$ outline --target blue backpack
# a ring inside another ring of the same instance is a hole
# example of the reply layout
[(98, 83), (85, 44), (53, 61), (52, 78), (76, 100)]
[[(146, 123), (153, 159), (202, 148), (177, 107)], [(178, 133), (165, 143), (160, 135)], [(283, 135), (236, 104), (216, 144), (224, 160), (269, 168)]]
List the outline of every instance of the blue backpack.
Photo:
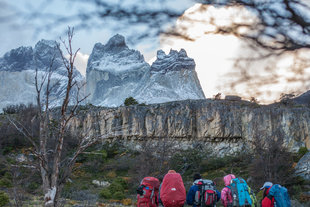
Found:
[(227, 187), (231, 189), (232, 196), (233, 200), (232, 206), (251, 206), (252, 204), (252, 202), (248, 186), (245, 180), (241, 178), (236, 178), (231, 180), (231, 184), (228, 186)]
[(274, 197), (276, 204), (277, 207), (291, 207), (290, 197), (289, 196), (288, 192), (286, 188), (278, 184), (274, 184), (269, 191), (268, 197), (269, 195), (273, 197)]

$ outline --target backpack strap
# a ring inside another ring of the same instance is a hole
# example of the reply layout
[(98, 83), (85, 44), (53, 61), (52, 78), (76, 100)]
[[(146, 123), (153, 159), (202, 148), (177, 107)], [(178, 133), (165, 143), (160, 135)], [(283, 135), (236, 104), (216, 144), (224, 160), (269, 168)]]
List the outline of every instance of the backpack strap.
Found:
[[(229, 197), (227, 194), (226, 201), (227, 201), (228, 207), (232, 206), (232, 202), (230, 202)], [(227, 188), (231, 190), (231, 186), (229, 184), (228, 186), (224, 186)], [(232, 199), (232, 194), (231, 197)]]
[(272, 201), (273, 196), (269, 194), (266, 196), (266, 197)]
[(152, 199), (154, 195), (154, 189), (153, 187), (152, 192), (150, 198), (153, 204), (153, 199)]

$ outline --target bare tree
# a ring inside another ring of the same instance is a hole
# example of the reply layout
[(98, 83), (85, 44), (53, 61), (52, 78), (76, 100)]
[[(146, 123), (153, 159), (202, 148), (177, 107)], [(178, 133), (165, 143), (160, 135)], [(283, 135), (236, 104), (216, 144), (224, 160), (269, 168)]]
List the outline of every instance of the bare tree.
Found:
[(46, 72), (43, 76), (40, 76), (37, 69), (35, 77), (35, 83), (37, 95), (37, 101), (38, 109), (37, 118), (39, 122), (39, 135), (37, 137), (21, 123), (9, 116), (6, 116), (19, 132), (22, 133), (33, 146), (33, 153), (36, 158), (42, 181), (44, 197), (44, 206), (58, 206), (60, 196), (63, 186), (71, 174), (78, 155), (97, 141), (99, 137), (95, 135), (91, 136), (87, 133), (81, 134), (77, 137), (78, 143), (76, 148), (73, 154), (64, 157), (64, 141), (70, 122), (77, 114), (77, 107), (85, 100), (87, 96), (82, 97), (80, 92), (83, 86), (76, 81), (74, 74), (74, 63), (78, 50), (74, 52), (72, 48), (73, 29), (69, 28), (67, 34), (68, 42), (61, 40), (69, 56), (67, 60), (60, 48), (60, 44), (56, 44), (67, 72), (66, 77), (66, 89), (65, 96), (59, 109), (53, 109), (50, 105), (50, 94), (54, 86), (51, 82), (51, 78), (53, 74), (53, 69), (54, 57), (51, 61), (51, 63)]
[[(294, 51), (303, 48), (310, 48), (310, 42), (308, 38), (310, 31), (310, 25), (309, 14), (310, 6), (307, 1), (293, 0), (272, 0), (268, 1), (254, 0), (192, 0), (187, 3), (202, 3), (201, 10), (205, 10), (204, 5), (210, 5), (222, 7), (246, 7), (256, 18), (256, 22), (242, 21), (233, 21), (232, 24), (223, 26), (217, 24), (212, 18), (203, 22), (205, 24), (214, 24), (217, 28), (213, 33), (232, 34), (245, 38), (264, 48), (272, 50), (278, 54), (287, 51)], [(104, 26), (103, 22), (107, 20), (111, 21), (124, 22), (132, 27), (139, 25), (145, 26), (147, 30), (140, 30), (144, 34), (137, 35), (141, 38), (148, 37), (162, 33), (167, 33), (187, 38), (185, 26), (183, 32), (172, 30), (167, 31), (166, 22), (170, 22), (176, 18), (181, 17), (186, 7), (181, 9), (175, 6), (175, 1), (158, 0), (150, 2), (144, 0), (140, 0), (129, 3), (122, 0), (115, 2), (104, 0), (90, 0), (86, 2), (72, 0), (68, 3), (83, 6), (90, 5), (92, 9), (79, 10), (71, 15), (62, 15), (46, 12), (41, 6), (48, 7), (49, 4), (43, 4), (38, 7), (34, 7), (30, 13), (23, 13), (27, 19), (42, 18), (49, 20), (50, 24), (45, 24), (44, 27), (49, 30), (60, 23), (67, 24), (76, 21), (78, 29)], [(198, 20), (187, 18), (184, 20), (194, 22)], [(114, 29), (119, 30), (118, 26), (116, 24)], [(248, 28), (245, 34), (243, 28)]]
[(173, 154), (178, 150), (173, 148), (176, 144), (175, 140), (170, 140), (166, 137), (160, 137), (155, 139), (151, 142), (146, 140), (142, 141), (141, 145), (141, 149), (135, 161), (135, 163), (132, 167), (131, 170), (135, 175), (132, 181), (133, 184), (139, 183), (143, 177), (150, 176), (154, 176), (158, 178), (163, 178), (164, 176), (171, 167), (170, 160)]
[[(277, 54), (280, 54), (286, 51), (294, 51), (303, 48), (310, 48), (310, 41), (305, 37), (309, 36), (310, 30), (310, 25), (309, 14), (310, 6), (306, 1), (292, 0), (273, 0), (269, 1), (251, 0), (226, 0), (222, 1), (206, 0), (202, 0), (201, 3), (220, 6), (244, 6), (257, 17), (257, 21), (249, 23), (239, 23), (235, 22), (229, 26), (221, 27), (219, 26), (216, 32), (221, 33), (232, 33), (236, 35), (247, 39), (266, 49), (271, 50)], [(249, 29), (249, 32), (245, 33), (239, 28), (245, 28)]]
[(253, 183), (257, 189), (266, 181), (270, 181), (274, 183), (279, 183), (283, 185), (292, 185), (296, 180), (294, 177), (293, 161), (293, 157), (286, 147), (283, 146), (283, 132), (280, 130), (276, 130), (275, 134), (269, 135), (263, 131), (256, 131), (258, 132), (253, 142), (254, 150), (254, 158), (250, 166), (250, 174), (253, 178)]

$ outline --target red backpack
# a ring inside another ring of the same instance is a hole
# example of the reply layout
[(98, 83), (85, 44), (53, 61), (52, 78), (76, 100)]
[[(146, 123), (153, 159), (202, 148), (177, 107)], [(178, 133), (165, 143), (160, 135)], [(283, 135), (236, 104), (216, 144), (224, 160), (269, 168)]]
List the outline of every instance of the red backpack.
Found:
[(198, 206), (214, 207), (216, 205), (217, 199), (217, 195), (215, 185), (213, 181), (209, 180), (204, 180), (200, 179), (195, 181), (194, 184), (198, 186), (198, 191), (196, 191), (195, 198), (195, 205)]
[(158, 205), (158, 195), (160, 183), (158, 179), (154, 177), (145, 177), (141, 182), (137, 190), (137, 207), (157, 207)]
[(166, 174), (163, 180), (162, 185), (160, 191), (160, 198), (163, 203), (164, 207), (181, 207), (184, 205), (186, 198), (186, 192), (181, 175), (178, 173), (170, 173)]

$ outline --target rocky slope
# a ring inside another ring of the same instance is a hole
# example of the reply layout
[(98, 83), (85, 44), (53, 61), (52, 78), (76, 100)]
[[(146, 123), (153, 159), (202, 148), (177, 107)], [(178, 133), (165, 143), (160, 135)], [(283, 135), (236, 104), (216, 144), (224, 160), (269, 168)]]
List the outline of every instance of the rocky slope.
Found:
[[(36, 103), (35, 77), (36, 69), (38, 70), (39, 83), (50, 68), (53, 57), (54, 59), (52, 67), (53, 74), (51, 80), (51, 85), (54, 86), (50, 96), (51, 106), (56, 106), (60, 104), (61, 98), (65, 95), (66, 81), (66, 70), (63, 65), (62, 59), (54, 41), (42, 40), (36, 44), (34, 48), (30, 47), (21, 47), (12, 50), (4, 55), (0, 60), (0, 110), (6, 106), (10, 105), (21, 104)], [(75, 77), (78, 82), (82, 82), (83, 78), (79, 72), (75, 69)]]
[(124, 36), (116, 35), (110, 39), (106, 45), (99, 43), (96, 44), (89, 59), (87, 69), (87, 91), (91, 94), (89, 100), (93, 105), (108, 106), (121, 106), (126, 98), (132, 96), (141, 103), (161, 103), (169, 101), (192, 99), (203, 99), (205, 98), (195, 71), (195, 63), (193, 59), (189, 58), (184, 49), (178, 52), (173, 50), (167, 55), (161, 50), (157, 52), (157, 60), (150, 66), (144, 59), (140, 52), (129, 49), (125, 42)]
[(253, 139), (264, 139), (268, 137), (274, 138), (279, 137), (283, 138), (284, 144), (294, 151), (305, 145), (310, 149), (310, 109), (305, 107), (287, 107), (283, 105), (261, 106), (243, 101), (211, 100), (191, 100), (144, 106), (139, 106), (112, 108), (98, 108), (87, 111), (71, 123), (72, 131), (82, 127), (86, 132), (90, 129), (91, 134), (101, 135), (102, 137), (113, 140), (122, 140), (130, 146), (135, 147), (139, 147), (140, 140), (148, 140), (153, 142), (167, 140), (174, 141), (174, 146), (184, 148), (196, 146), (198, 142), (203, 144), (215, 153), (228, 154), (251, 148)]
[(294, 102), (299, 104), (310, 105), (310, 90), (293, 99)]

